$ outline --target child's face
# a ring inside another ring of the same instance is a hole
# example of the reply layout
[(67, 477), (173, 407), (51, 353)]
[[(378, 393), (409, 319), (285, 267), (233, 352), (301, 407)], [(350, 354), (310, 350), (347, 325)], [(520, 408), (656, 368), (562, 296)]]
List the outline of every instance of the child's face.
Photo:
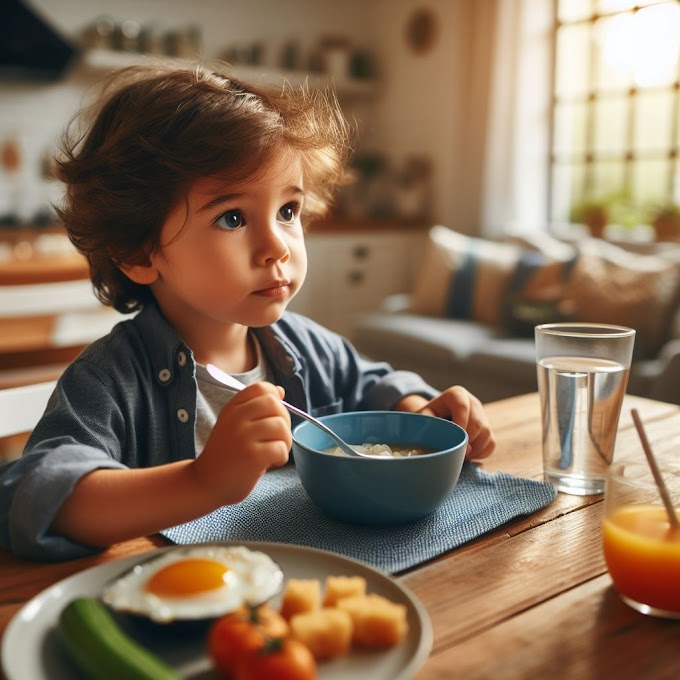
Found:
[(215, 327), (215, 323), (258, 327), (273, 323), (279, 318), (304, 281), (307, 263), (300, 213), (304, 199), (302, 169), (299, 157), (292, 153), (277, 153), (255, 178), (235, 184), (215, 177), (201, 179), (191, 186), (186, 197), (170, 213), (161, 231), (161, 247), (150, 256), (153, 293), (166, 316), (181, 331), (191, 328), (192, 333)]

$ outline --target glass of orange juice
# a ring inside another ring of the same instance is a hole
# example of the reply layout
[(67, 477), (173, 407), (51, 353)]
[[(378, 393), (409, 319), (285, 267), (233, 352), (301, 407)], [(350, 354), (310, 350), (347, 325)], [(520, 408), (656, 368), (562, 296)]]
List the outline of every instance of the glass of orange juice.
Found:
[[(647, 461), (643, 459), (616, 461), (609, 469), (606, 481), (603, 533), (603, 547), (606, 564), (614, 585), (624, 602), (644, 614), (676, 619), (680, 619), (680, 527), (672, 526)], [(680, 520), (680, 460), (671, 463), (664, 459), (657, 461), (677, 515)]]

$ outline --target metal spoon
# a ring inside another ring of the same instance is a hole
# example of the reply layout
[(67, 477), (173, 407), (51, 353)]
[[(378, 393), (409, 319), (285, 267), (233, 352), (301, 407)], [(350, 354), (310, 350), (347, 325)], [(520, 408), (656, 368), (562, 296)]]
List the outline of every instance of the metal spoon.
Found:
[[(283, 400), (282, 401), (283, 405), (291, 412), (310, 422), (325, 432), (338, 446), (343, 452), (350, 456), (359, 457), (374, 457), (369, 454), (362, 453), (354, 449), (348, 444), (338, 435), (324, 424), (306, 412)], [(210, 375), (228, 388), (235, 392), (240, 391), (247, 386), (214, 365), (209, 363), (205, 366)]]

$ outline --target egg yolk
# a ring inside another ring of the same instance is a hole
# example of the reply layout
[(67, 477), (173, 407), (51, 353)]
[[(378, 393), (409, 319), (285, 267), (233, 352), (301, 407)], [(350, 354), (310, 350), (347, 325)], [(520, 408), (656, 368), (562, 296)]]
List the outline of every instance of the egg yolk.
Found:
[(208, 559), (187, 559), (169, 565), (159, 570), (146, 582), (145, 589), (149, 592), (158, 596), (182, 597), (195, 595), (203, 592), (217, 589), (224, 586), (228, 569), (224, 564)]

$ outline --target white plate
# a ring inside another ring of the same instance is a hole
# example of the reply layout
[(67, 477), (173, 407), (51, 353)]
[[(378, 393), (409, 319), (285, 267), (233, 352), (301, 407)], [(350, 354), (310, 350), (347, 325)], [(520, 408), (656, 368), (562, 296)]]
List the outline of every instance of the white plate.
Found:
[[(424, 606), (409, 590), (381, 572), (362, 563), (330, 552), (287, 544), (256, 542), (240, 542), (251, 549), (263, 551), (279, 564), (286, 578), (317, 578), (323, 581), (327, 575), (355, 575), (366, 577), (368, 592), (374, 592), (407, 607), (408, 635), (402, 643), (386, 651), (367, 651), (353, 650), (349, 656), (319, 663), (319, 680), (342, 680), (361, 678), (376, 680), (405, 680), (412, 678), (428, 657), (432, 644), (432, 626)], [(2, 666), (8, 680), (69, 680), (78, 674), (62, 647), (56, 628), (60, 612), (69, 601), (78, 596), (98, 596), (107, 581), (127, 570), (137, 562), (175, 547), (170, 547), (114, 561), (84, 570), (49, 587), (27, 602), (13, 618), (4, 635), (2, 647)], [(168, 634), (159, 636), (157, 628), (136, 626), (127, 629), (129, 633), (179, 671), (185, 678), (206, 680), (218, 677), (205, 650), (205, 632), (179, 636)]]

